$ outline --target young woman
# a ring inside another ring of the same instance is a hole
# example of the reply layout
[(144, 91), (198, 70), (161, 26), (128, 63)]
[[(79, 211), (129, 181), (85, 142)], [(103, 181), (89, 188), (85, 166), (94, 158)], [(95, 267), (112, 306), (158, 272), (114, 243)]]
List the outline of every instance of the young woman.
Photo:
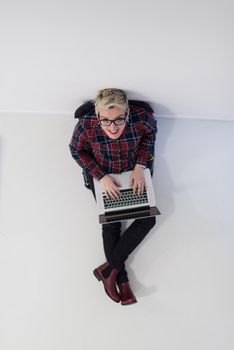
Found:
[[(113, 199), (120, 197), (119, 184), (111, 174), (120, 173), (124, 171), (132, 170), (131, 183), (134, 192), (140, 194), (144, 191), (145, 183), (143, 170), (148, 164), (153, 152), (157, 129), (153, 113), (140, 106), (130, 106), (125, 91), (117, 89), (102, 89), (98, 94), (94, 102), (95, 106), (95, 113), (89, 113), (81, 118), (75, 128), (70, 145), (71, 154), (92, 180), (93, 176), (100, 181), (107, 195)], [(121, 221), (102, 225), (102, 231), (104, 250), (107, 261), (94, 270), (94, 274), (98, 280), (102, 281), (107, 294), (111, 299), (124, 305), (136, 303), (137, 301), (131, 289), (125, 267), (125, 262), (130, 254), (140, 243), (155, 224), (155, 217), (136, 219), (121, 236)], [(90, 186), (95, 196), (93, 185)]]

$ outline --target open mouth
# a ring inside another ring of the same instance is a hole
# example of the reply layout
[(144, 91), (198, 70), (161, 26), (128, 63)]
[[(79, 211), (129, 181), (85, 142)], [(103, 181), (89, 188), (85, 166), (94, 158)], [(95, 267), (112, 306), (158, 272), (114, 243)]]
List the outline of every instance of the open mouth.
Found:
[(109, 130), (110, 133), (114, 135), (115, 134), (117, 134), (119, 130), (113, 131)]

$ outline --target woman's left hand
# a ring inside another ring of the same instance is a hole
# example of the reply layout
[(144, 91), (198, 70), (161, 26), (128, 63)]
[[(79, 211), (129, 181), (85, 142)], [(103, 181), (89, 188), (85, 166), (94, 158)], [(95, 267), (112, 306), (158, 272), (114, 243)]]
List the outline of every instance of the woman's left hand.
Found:
[(133, 193), (136, 194), (136, 193), (139, 195), (143, 193), (146, 186), (145, 182), (144, 173), (144, 169), (139, 165), (137, 163), (132, 173), (130, 180), (130, 186), (134, 187), (133, 188)]

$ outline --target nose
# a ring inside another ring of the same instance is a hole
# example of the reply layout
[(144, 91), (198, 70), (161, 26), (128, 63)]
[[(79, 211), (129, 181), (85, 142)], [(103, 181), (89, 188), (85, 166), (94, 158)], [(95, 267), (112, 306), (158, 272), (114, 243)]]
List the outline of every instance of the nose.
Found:
[(113, 123), (111, 123), (110, 128), (110, 130), (114, 130), (113, 131), (117, 130), (118, 127)]

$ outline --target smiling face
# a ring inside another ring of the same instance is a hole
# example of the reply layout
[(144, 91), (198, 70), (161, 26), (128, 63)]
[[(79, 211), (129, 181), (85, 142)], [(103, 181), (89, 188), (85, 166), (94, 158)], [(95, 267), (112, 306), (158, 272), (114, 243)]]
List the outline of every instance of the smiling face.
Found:
[[(116, 124), (121, 118), (125, 118), (126, 117), (125, 113), (123, 109), (119, 107), (112, 107), (114, 108), (109, 108), (100, 110), (99, 115), (99, 119), (103, 124), (107, 120), (111, 121), (116, 120), (117, 120)], [(118, 139), (122, 133), (125, 127), (126, 123), (126, 118), (124, 124), (120, 125), (116, 125), (112, 123), (108, 126), (102, 125), (101, 123), (101, 126), (105, 133), (112, 139)]]

